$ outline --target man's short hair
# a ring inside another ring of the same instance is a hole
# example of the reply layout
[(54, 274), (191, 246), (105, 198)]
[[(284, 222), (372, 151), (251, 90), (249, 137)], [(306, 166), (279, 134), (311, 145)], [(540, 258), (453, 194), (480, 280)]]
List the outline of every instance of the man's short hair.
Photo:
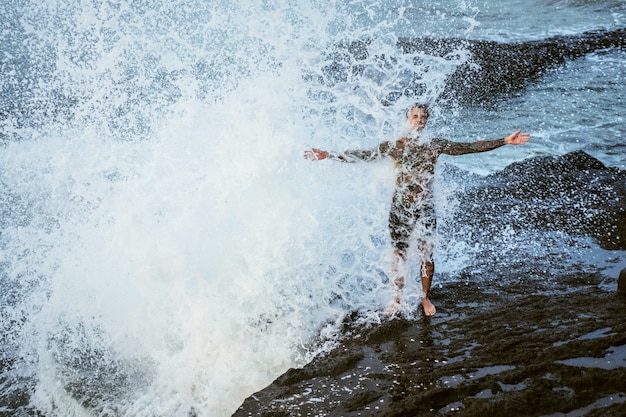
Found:
[(418, 103), (413, 104), (412, 106), (408, 108), (405, 115), (408, 119), (411, 110), (415, 108), (423, 110), (424, 114), (428, 117), (429, 117), (429, 108), (428, 104), (418, 102)]

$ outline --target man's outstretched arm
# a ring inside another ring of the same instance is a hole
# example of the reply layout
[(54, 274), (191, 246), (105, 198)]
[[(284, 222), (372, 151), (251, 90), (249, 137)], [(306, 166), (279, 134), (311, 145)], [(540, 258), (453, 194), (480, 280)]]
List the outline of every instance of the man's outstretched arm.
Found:
[(508, 144), (515, 145), (519, 145), (527, 143), (530, 138), (530, 134), (526, 133), (521, 133), (521, 130), (517, 130), (507, 137), (501, 139), (487, 140), (483, 140), (475, 142), (459, 142), (445, 141), (443, 146), (442, 153), (449, 155), (460, 155), (472, 153), (484, 152), (492, 150)]
[(311, 160), (321, 160), (329, 158), (338, 160), (342, 162), (350, 162), (366, 161), (366, 162), (375, 160), (385, 156), (390, 147), (388, 142), (383, 142), (376, 149), (362, 150), (350, 150), (339, 153), (333, 153), (315, 148), (304, 152), (304, 157)]

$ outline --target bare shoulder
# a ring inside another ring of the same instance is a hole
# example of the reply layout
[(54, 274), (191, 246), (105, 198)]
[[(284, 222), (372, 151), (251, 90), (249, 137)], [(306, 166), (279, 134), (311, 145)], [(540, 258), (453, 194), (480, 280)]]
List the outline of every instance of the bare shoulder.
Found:
[(394, 158), (397, 158), (403, 151), (405, 147), (406, 141), (409, 139), (405, 138), (402, 138), (392, 142), (384, 142), (387, 144), (387, 148), (384, 152)]

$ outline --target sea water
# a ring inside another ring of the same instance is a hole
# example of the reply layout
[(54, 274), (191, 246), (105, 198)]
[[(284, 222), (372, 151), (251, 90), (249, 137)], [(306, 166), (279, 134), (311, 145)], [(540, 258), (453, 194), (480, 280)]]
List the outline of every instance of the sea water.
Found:
[[(437, 102), (447, 75), (469, 58), (462, 48), (444, 59), (422, 54), (400, 55), (395, 45), (398, 37), (453, 37), (511, 42), (624, 26), (626, 6), (622, 1), (541, 0), (523, 1), (280, 1), (256, 0), (201, 1), (9, 0), (0, 4), (0, 140), (0, 251), (0, 412), (5, 415), (88, 416), (227, 416), (246, 398), (292, 366), (301, 366), (319, 351), (332, 346), (344, 314), (355, 310), (374, 323), (393, 294), (388, 279), (391, 252), (386, 223), (393, 183), (390, 161), (366, 164), (306, 161), (301, 153), (312, 146), (332, 150), (370, 148), (401, 135), (404, 110), (415, 101)], [(489, 174), (516, 160), (583, 149), (610, 166), (626, 169), (623, 88), (626, 69), (624, 51), (600, 51), (555, 69), (520, 94), (490, 108), (433, 108), (429, 131), (460, 141), (500, 137), (520, 127), (534, 136), (526, 146), (440, 161), (480, 174)], [(360, 74), (332, 80), (326, 68), (347, 42), (365, 39), (371, 44)], [(476, 242), (462, 237), (442, 245), (437, 255), (439, 280), (472, 263)], [(438, 208), (443, 224), (453, 220), (454, 202), (447, 199), (451, 188), (440, 177)], [(403, 94), (389, 104), (388, 92), (404, 92), (417, 72), (422, 87), (417, 95)], [(511, 236), (499, 243), (528, 249), (528, 242)], [(415, 283), (407, 289), (410, 301), (419, 299), (419, 286)]]

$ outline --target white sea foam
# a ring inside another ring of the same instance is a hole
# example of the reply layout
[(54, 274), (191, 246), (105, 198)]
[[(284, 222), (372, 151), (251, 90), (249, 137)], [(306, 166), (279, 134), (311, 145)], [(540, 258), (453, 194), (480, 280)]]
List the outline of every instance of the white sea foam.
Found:
[[(31, 404), (46, 415), (185, 415), (190, 412), (218, 416), (230, 414), (242, 400), (288, 368), (302, 363), (334, 336), (333, 324), (348, 310), (377, 311), (390, 297), (383, 270), (387, 268), (386, 215), (391, 188), (389, 166), (381, 163), (367, 169), (304, 161), (302, 151), (307, 147), (373, 147), (384, 133), (387, 117), (395, 111), (377, 104), (388, 87), (405, 81), (409, 55), (401, 66), (386, 68), (371, 56), (362, 79), (338, 83), (332, 91), (325, 83), (313, 83), (302, 74), (322, 75), (324, 50), (333, 41), (326, 33), (333, 21), (334, 7), (292, 8), (282, 5), (225, 3), (206, 6), (184, 1), (169, 5), (121, 5), (75, 1), (22, 10), (21, 21), (28, 34), (56, 63), (36, 89), (55, 111), (54, 95), (64, 95), (69, 103), (60, 116), (50, 119), (45, 112), (35, 114), (36, 122), (15, 131), (26, 140), (7, 144), (3, 157), (5, 193), (20, 197), (3, 235), (7, 283), (33, 282), (10, 313), (25, 321), (10, 340), (33, 384)], [(373, 41), (372, 53), (390, 53), (395, 46), (394, 35)], [(310, 94), (332, 94), (332, 100), (312, 100)], [(378, 35), (380, 28), (363, 35)]]

